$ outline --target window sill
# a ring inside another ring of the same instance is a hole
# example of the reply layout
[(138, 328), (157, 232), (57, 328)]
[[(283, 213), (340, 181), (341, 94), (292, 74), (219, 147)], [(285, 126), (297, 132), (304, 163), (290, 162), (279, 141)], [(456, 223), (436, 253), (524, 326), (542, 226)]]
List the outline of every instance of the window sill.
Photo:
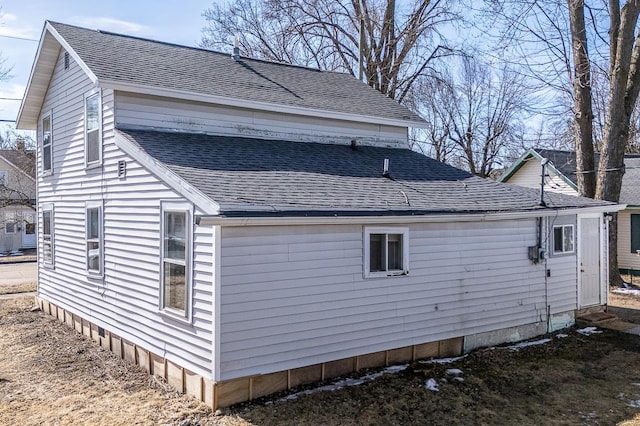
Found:
[(102, 166), (102, 161), (100, 160), (99, 160), (89, 163), (85, 163), (85, 169), (87, 170), (91, 170), (99, 168)]
[(170, 319), (183, 324), (191, 326), (192, 324), (192, 318), (185, 316), (184, 312), (169, 310), (171, 309), (161, 309), (157, 311), (159, 315), (168, 319)]
[(364, 278), (366, 279), (377, 278), (387, 278), (400, 277), (404, 277), (409, 275), (409, 271), (385, 271), (383, 272), (369, 272), (364, 274)]

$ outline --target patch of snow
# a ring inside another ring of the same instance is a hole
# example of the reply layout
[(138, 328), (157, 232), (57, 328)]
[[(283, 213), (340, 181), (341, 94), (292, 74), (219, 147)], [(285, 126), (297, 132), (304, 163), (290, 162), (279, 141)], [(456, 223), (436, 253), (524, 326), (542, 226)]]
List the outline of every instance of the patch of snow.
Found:
[(506, 349), (508, 349), (512, 351), (517, 351), (525, 347), (540, 345), (545, 344), (551, 341), (551, 339), (547, 338), (539, 340), (536, 341), (522, 342), (521, 342), (511, 346), (506, 347)]
[(593, 327), (588, 327), (581, 329), (576, 330), (576, 332), (586, 336), (590, 336), (589, 335), (602, 333), (602, 331), (597, 329), (597, 327), (595, 327), (591, 326)]
[(431, 391), (433, 392), (437, 392), (439, 391), (439, 387), (435, 379), (431, 378), (426, 381), (425, 386), (426, 389)]
[(636, 400), (634, 401), (630, 401), (627, 405), (627, 406), (635, 408), (640, 408), (640, 400)]
[(454, 368), (446, 370), (446, 374), (452, 376), (459, 376), (463, 374), (463, 371), (459, 369)]
[(560, 333), (555, 336), (557, 338), (565, 338), (569, 337), (568, 334)]
[(363, 376), (358, 378), (348, 378), (336, 381), (330, 384), (306, 390), (288, 395), (278, 401), (295, 400), (300, 396), (313, 394), (319, 392), (332, 391), (336, 391), (343, 388), (353, 386), (357, 386), (376, 379), (386, 374), (391, 374), (403, 371), (410, 365), (406, 364), (402, 365), (396, 365), (388, 367), (381, 371)]
[(618, 289), (611, 291), (614, 293), (624, 295), (640, 296), (640, 289), (634, 288), (631, 288), (627, 289)]
[(467, 356), (466, 354), (458, 357), (442, 358), (434, 359), (419, 361), (419, 363), (424, 364), (449, 364), (465, 358)]
[(464, 382), (464, 378), (462, 377), (454, 377), (453, 380), (460, 383)]
[(632, 386), (640, 386), (640, 383), (631, 383)]

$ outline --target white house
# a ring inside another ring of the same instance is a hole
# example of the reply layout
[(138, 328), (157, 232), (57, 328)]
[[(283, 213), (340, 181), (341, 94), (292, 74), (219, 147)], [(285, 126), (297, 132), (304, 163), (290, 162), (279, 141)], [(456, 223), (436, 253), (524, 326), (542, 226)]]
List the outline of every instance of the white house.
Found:
[[(524, 154), (500, 177), (499, 181), (511, 183), (532, 188), (540, 188), (541, 182), (541, 162), (544, 157), (549, 161), (545, 169), (545, 190), (578, 196), (576, 173), (576, 159), (575, 152), (571, 151), (540, 149), (530, 149)], [(620, 203), (625, 204), (626, 208), (618, 213), (618, 266), (621, 272), (636, 275), (640, 274), (640, 155), (625, 155), (624, 162), (625, 166), (620, 197)], [(596, 167), (600, 156), (596, 154)]]
[(33, 151), (25, 150), (23, 146), (16, 149), (6, 149), (0, 150), (0, 256), (26, 248), (36, 248), (36, 215), (35, 206), (36, 194), (35, 171), (35, 155)]
[(262, 61), (105, 32), (46, 22), (18, 120), (18, 128), (38, 130), (39, 251), (38, 300), (42, 308), (112, 350), (216, 408), (356, 370), (425, 357), (456, 355), (480, 346), (527, 338), (572, 324), (577, 310), (606, 303), (606, 213), (620, 209), (616, 204), (549, 193), (541, 207), (538, 191), (478, 178), (408, 150), (408, 128), (426, 124), (418, 116), (348, 75)]

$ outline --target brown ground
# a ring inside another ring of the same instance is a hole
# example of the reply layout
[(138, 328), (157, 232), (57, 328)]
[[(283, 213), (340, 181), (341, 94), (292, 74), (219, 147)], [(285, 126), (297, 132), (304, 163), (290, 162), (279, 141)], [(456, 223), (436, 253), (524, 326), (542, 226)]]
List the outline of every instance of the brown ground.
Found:
[[(215, 417), (207, 408), (186, 396), (179, 395), (164, 383), (125, 363), (86, 338), (42, 312), (30, 312), (31, 297), (0, 301), (0, 424), (39, 425), (150, 425), (161, 424), (245, 426), (250, 425), (465, 425), (474, 424), (495, 425), (513, 424), (524, 425), (640, 425), (640, 337), (609, 331), (586, 337), (570, 329), (566, 338), (553, 337), (553, 342), (516, 351), (505, 349), (479, 350), (452, 365), (415, 364), (403, 372), (384, 376), (375, 381), (333, 392), (321, 392), (300, 397), (294, 401), (279, 401), (275, 398), (226, 410), (227, 415)], [(425, 383), (430, 377), (439, 380), (447, 376), (446, 369), (455, 367), (463, 371), (464, 382), (440, 382), (440, 392), (425, 390)]]

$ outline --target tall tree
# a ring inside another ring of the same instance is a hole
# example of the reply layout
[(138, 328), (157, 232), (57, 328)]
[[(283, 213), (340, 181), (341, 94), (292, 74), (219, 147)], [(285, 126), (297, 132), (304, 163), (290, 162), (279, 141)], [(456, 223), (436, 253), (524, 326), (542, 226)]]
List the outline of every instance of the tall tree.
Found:
[(454, 10), (455, 0), (415, 0), (402, 7), (393, 0), (235, 0), (228, 4), (222, 5), (215, 3), (202, 14), (208, 23), (200, 46), (221, 50), (227, 49), (237, 35), (243, 52), (253, 57), (315, 67), (321, 69), (348, 72), (355, 76), (359, 75), (359, 32), (361, 24), (363, 29), (363, 65), (366, 82), (383, 93), (402, 102), (409, 94), (415, 81), (430, 71), (435, 61), (439, 58), (452, 54), (453, 49), (447, 45), (440, 31), (445, 24), (460, 19)]

